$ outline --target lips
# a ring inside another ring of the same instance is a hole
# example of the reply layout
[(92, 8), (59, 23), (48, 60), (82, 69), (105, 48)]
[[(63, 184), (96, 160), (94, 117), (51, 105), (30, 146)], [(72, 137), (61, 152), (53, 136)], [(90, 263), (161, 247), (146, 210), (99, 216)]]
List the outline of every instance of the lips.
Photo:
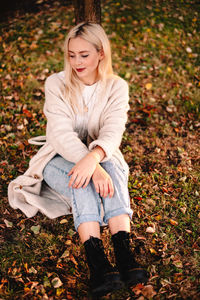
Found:
[(77, 70), (77, 72), (82, 72), (86, 69), (84, 68), (79, 68), (75, 70)]

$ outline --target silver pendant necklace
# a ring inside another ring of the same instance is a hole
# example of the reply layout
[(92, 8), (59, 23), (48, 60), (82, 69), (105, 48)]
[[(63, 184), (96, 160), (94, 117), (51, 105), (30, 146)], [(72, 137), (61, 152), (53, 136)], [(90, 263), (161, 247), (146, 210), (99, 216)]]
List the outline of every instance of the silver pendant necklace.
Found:
[(92, 94), (87, 102), (85, 101), (84, 97), (82, 97), (83, 101), (83, 109), (84, 113), (87, 113), (89, 109), (88, 110), (88, 105), (94, 96), (97, 89), (98, 83), (99, 82), (97, 82), (93, 92), (92, 93)]

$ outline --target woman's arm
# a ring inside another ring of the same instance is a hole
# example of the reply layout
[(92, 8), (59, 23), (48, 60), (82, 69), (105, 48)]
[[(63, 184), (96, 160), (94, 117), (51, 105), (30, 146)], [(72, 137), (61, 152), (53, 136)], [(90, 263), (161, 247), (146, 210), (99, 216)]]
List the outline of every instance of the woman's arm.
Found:
[(112, 197), (114, 193), (114, 189), (111, 177), (110, 176), (100, 165), (100, 161), (102, 161), (105, 155), (104, 151), (101, 147), (97, 146), (88, 154), (82, 159), (72, 168), (68, 174), (68, 176), (71, 176), (69, 183), (69, 187), (78, 188), (85, 188), (88, 184), (92, 176), (92, 178), (93, 182), (97, 193), (98, 193), (103, 197), (107, 197), (108, 195)]
[(91, 150), (98, 145), (105, 151), (105, 156), (103, 161), (109, 160), (112, 156), (114, 152), (118, 149), (121, 143), (123, 133), (125, 129), (125, 125), (127, 121), (127, 112), (129, 108), (129, 91), (128, 84), (122, 79), (118, 77), (113, 83), (108, 93), (108, 100), (106, 105), (104, 109), (101, 113), (100, 122), (100, 128), (96, 140), (92, 141), (89, 146), (89, 150)]
[(47, 142), (52, 145), (56, 152), (64, 158), (69, 161), (76, 163), (80, 160), (90, 152), (85, 144), (79, 139), (78, 134), (74, 130), (73, 122), (74, 114), (69, 104), (64, 101), (64, 85), (62, 81), (56, 73), (48, 77), (45, 83), (45, 98), (44, 113), (47, 119), (47, 125), (46, 134)]
[(85, 188), (88, 184), (97, 166), (105, 156), (105, 153), (101, 147), (97, 146), (77, 163), (76, 164), (70, 171), (67, 176), (71, 176), (69, 183), (69, 187), (73, 186), (73, 188), (78, 188), (82, 187)]

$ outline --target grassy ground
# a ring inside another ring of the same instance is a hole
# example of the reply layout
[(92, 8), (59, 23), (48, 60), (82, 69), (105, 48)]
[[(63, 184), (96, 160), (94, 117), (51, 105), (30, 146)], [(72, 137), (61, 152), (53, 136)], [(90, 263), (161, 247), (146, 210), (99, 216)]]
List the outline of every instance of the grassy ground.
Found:
[[(138, 260), (149, 270), (151, 277), (147, 287), (139, 286), (111, 294), (102, 299), (200, 299), (200, 261), (199, 257), (200, 245), (199, 228), (200, 212), (199, 195), (200, 174), (199, 170), (200, 150), (199, 134), (200, 122), (200, 68), (199, 5), (197, 1), (127, 1), (114, 1), (102, 0), (102, 23), (111, 40), (113, 51), (113, 65), (115, 71), (130, 83), (130, 104), (129, 119), (121, 148), (130, 167), (129, 187), (133, 212), (132, 232), (133, 246)], [(42, 110), (44, 99), (43, 85), (46, 77), (52, 73), (63, 69), (63, 40), (66, 33), (73, 23), (73, 9), (56, 2), (50, 6), (44, 6), (39, 13), (25, 14), (0, 25), (1, 35), (0, 69), (1, 85), (1, 120), (0, 134), (1, 138), (0, 167), (1, 188), (0, 209), (1, 214), (0, 229), (0, 299), (89, 299), (88, 290), (87, 267), (85, 263), (84, 252), (77, 235), (74, 231), (72, 217), (62, 217), (55, 220), (50, 220), (40, 214), (28, 220), (21, 212), (10, 208), (7, 201), (7, 186), (10, 180), (26, 170), (30, 157), (37, 152), (37, 148), (27, 144), (28, 137), (45, 134), (45, 120)], [(114, 262), (113, 252), (107, 227), (103, 232), (103, 240), (110, 258)]]

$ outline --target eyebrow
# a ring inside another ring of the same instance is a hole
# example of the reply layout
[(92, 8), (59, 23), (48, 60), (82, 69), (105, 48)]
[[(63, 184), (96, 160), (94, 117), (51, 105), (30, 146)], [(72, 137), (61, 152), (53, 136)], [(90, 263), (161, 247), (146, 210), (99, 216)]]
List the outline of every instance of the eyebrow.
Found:
[[(83, 51), (78, 52), (81, 53), (90, 52), (87, 50), (83, 50)], [(76, 53), (70, 50), (67, 52)]]

